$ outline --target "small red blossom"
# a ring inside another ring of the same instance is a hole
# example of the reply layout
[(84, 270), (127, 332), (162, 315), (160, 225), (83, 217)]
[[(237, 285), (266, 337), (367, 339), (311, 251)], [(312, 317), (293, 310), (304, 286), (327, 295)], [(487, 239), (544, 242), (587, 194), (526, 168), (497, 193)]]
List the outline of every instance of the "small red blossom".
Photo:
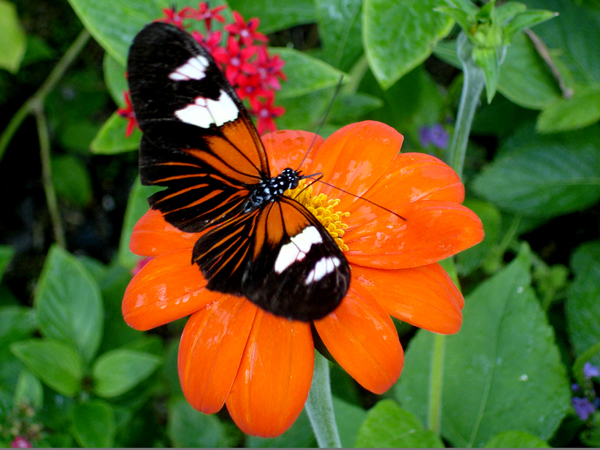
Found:
[(128, 91), (124, 91), (123, 95), (126, 106), (117, 110), (117, 113), (122, 117), (127, 119), (127, 123), (126, 130), (125, 134), (127, 138), (130, 137), (134, 129), (138, 126), (136, 118), (133, 109), (129, 93)]
[(182, 9), (179, 13), (175, 8), (164, 8), (163, 11), (164, 17), (156, 20), (159, 22), (163, 22), (172, 24), (181, 29), (184, 29), (183, 20), (187, 17), (183, 14), (186, 8)]
[(228, 5), (221, 5), (211, 9), (207, 2), (200, 2), (198, 8), (198, 9), (187, 7), (182, 10), (182, 14), (185, 14), (185, 17), (199, 21), (204, 21), (205, 27), (208, 33), (212, 30), (212, 19), (225, 24), (225, 19), (219, 12), (226, 8)]
[(258, 118), (257, 128), (260, 135), (268, 131), (272, 132), (277, 130), (277, 128), (274, 119), (281, 116), (285, 112), (285, 108), (274, 105), (274, 95), (269, 95), (263, 100), (256, 97), (250, 98), (250, 102), (252, 106), (252, 111)]
[(218, 63), (225, 65), (225, 75), (230, 82), (235, 79), (237, 75), (241, 72), (248, 74), (257, 73), (257, 68), (250, 60), (257, 50), (257, 48), (252, 46), (252, 47), (241, 48), (238, 42), (231, 36), (229, 36), (227, 46), (226, 48), (219, 47), (214, 51), (213, 56)]
[(241, 99), (261, 97), (268, 96), (270, 91), (262, 84), (260, 75), (257, 74), (247, 75), (240, 72), (235, 79), (236, 83), (236, 92)]
[(279, 80), (287, 80), (287, 78), (282, 71), (285, 62), (277, 55), (270, 56), (266, 47), (262, 46), (258, 47), (257, 60), (258, 72), (265, 86), (269, 87), (278, 91), (281, 87)]
[(202, 35), (199, 31), (193, 31), (192, 35), (196, 40), (199, 43), (212, 55), (216, 51), (220, 44), (222, 39), (222, 35), (221, 31), (216, 31), (206, 35)]
[(264, 42), (268, 42), (268, 38), (263, 34), (257, 31), (256, 31), (260, 22), (258, 18), (252, 18), (247, 23), (237, 11), (233, 11), (233, 16), (236, 23), (230, 24), (225, 26), (225, 29), (234, 36), (239, 36), (240, 40), (244, 45), (249, 46), (253, 45), (255, 40)]

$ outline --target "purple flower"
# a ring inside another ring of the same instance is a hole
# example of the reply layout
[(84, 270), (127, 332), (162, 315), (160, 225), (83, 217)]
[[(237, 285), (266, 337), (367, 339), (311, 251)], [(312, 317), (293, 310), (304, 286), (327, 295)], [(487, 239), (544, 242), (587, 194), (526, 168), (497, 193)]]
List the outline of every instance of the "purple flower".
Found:
[(11, 443), (11, 448), (31, 448), (32, 446), (30, 442), (26, 439), (20, 436), (18, 436), (14, 438), (14, 439)]
[(584, 365), (583, 371), (584, 375), (588, 380), (594, 377), (600, 377), (600, 369), (596, 366), (592, 365), (590, 362), (586, 362)]
[(576, 383), (573, 383), (571, 386), (572, 391), (574, 392), (578, 392), (580, 390), (580, 386)]
[(448, 132), (445, 130), (441, 124), (438, 123), (432, 126), (425, 126), (420, 128), (419, 133), (420, 140), (423, 147), (427, 147), (430, 143), (434, 146), (439, 149), (444, 149), (448, 146), (449, 136)]
[(595, 412), (595, 406), (586, 398), (580, 398), (574, 397), (576, 398), (572, 398), (572, 403), (576, 413), (583, 421), (587, 420), (589, 416)]

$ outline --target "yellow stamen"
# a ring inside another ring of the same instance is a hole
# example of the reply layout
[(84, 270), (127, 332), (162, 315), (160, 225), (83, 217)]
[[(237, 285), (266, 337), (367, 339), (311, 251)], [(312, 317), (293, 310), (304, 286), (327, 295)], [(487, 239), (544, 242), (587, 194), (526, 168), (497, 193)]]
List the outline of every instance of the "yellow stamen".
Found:
[(340, 199), (330, 199), (324, 194), (319, 194), (313, 197), (313, 190), (312, 186), (306, 187), (307, 180), (301, 180), (297, 188), (285, 191), (284, 195), (299, 202), (311, 212), (329, 233), (342, 251), (347, 251), (348, 247), (343, 241), (342, 237), (348, 227), (343, 221), (344, 218), (350, 216), (349, 212), (336, 211), (335, 208), (339, 203)]

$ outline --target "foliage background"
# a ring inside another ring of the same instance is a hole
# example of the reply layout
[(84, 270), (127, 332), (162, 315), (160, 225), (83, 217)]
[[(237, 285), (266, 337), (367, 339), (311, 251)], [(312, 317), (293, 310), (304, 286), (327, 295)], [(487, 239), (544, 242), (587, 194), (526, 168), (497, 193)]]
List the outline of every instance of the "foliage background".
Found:
[[(67, 245), (56, 245), (44, 189), (44, 157), (40, 157), (39, 122), (26, 118), (3, 151), (0, 167), (3, 210), (0, 231), (0, 441), (6, 447), (19, 435), (38, 446), (314, 446), (315, 440), (305, 413), (283, 437), (265, 440), (241, 434), (224, 412), (209, 417), (196, 412), (183, 399), (177, 376), (176, 357), (181, 321), (144, 334), (126, 327), (120, 314), (120, 302), (137, 258), (126, 249), (132, 225), (147, 207), (148, 189), (136, 182), (138, 133), (125, 139), (125, 122), (113, 114), (117, 106), (123, 106), (124, 64), (129, 43), (141, 26), (161, 16), (162, 7), (185, 6), (184, 0), (78, 0), (60, 1), (0, 0), (0, 130), (40, 87), (84, 26), (93, 38), (42, 104), (50, 135), (52, 178), (45, 181), (55, 188)], [(428, 429), (427, 414), (433, 335), (398, 322), (398, 330), (407, 353), (404, 371), (397, 385), (381, 398), (364, 391), (338, 367), (332, 366), (334, 403), (343, 446), (454, 447), (600, 446), (600, 415), (596, 412), (583, 421), (571, 406), (571, 383), (577, 382), (592, 399), (595, 382), (582, 376), (585, 361), (600, 365), (600, 230), (599, 226), (600, 172), (600, 4), (594, 0), (524, 0), (528, 7), (560, 12), (559, 16), (534, 28), (554, 66), (554, 73), (526, 33), (517, 35), (500, 69), (499, 92), (489, 105), (483, 96), (473, 127), (464, 174), (468, 206), (480, 215), (487, 233), (483, 243), (455, 258), (466, 302), (462, 332), (447, 339), (443, 383), (442, 427), (439, 435)], [(345, 81), (322, 130), (324, 136), (348, 123), (368, 118), (386, 122), (406, 136), (403, 151), (429, 152), (446, 159), (445, 150), (420, 141), (421, 128), (440, 124), (451, 136), (462, 80), (455, 54), (456, 26), (433, 8), (446, 4), (441, 0), (296, 0), (293, 5), (269, 0), (231, 0), (228, 5), (246, 18), (260, 17), (261, 27), (286, 63), (288, 78), (276, 100), (288, 110), (278, 122), (280, 128), (317, 130), (342, 72)]]

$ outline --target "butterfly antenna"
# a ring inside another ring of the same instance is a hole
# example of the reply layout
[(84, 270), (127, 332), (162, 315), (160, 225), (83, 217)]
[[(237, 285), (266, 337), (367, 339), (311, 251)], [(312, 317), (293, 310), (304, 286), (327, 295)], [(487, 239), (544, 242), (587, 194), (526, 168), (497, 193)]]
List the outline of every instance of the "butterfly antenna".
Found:
[(322, 180), (322, 174), (316, 172), (316, 174), (304, 176), (303, 178), (310, 178), (316, 175), (318, 176), (311, 185), (318, 181), (319, 182), (354, 197), (369, 203), (394, 215), (402, 220), (407, 222), (408, 220), (404, 217), (389, 209), (361, 196), (351, 193), (341, 188), (335, 186)]
[(326, 120), (330, 113), (336, 98), (340, 91), (343, 79), (343, 74), (339, 80), (337, 86), (331, 101), (323, 118), (320, 123), (316, 133), (308, 149), (296, 170), (297, 173), (302, 166), (311, 150)]

